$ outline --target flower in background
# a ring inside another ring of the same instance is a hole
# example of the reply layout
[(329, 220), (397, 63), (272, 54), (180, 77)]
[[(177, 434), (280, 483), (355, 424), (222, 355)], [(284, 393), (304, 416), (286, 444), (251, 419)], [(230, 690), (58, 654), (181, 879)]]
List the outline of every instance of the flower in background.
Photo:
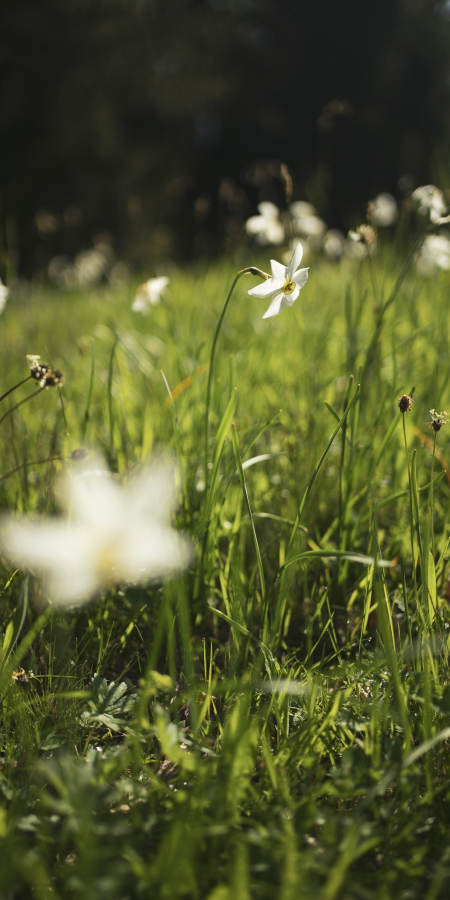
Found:
[(1, 277), (0, 280), (0, 314), (4, 308), (8, 298), (10, 292), (8, 287), (4, 286)]
[(449, 423), (448, 413), (445, 411), (438, 414), (433, 408), (430, 412), (431, 419), (430, 426), (436, 433), (440, 431), (441, 427)]
[(189, 540), (169, 526), (175, 502), (174, 472), (171, 466), (160, 462), (145, 470), (124, 489), (99, 462), (98, 468), (68, 473), (59, 485), (58, 496), (67, 518), (42, 519), (35, 521), (18, 519), (14, 516), (4, 517), (0, 546), (15, 565), (27, 566), (44, 575), (48, 593), (57, 605), (64, 606), (83, 603), (104, 587), (121, 582), (139, 582), (163, 578), (184, 568), (193, 554)]
[(259, 215), (250, 217), (246, 223), (246, 231), (250, 234), (256, 235), (258, 243), (263, 245), (272, 244), (276, 245), (284, 243), (284, 228), (280, 219), (280, 211), (276, 205), (267, 201), (263, 201), (258, 206)]
[(431, 234), (426, 236), (421, 246), (416, 259), (417, 268), (420, 273), (425, 276), (429, 276), (435, 273), (438, 269), (450, 271), (450, 239), (445, 233), (440, 234)]
[(298, 220), (310, 217), (313, 217), (317, 215), (317, 211), (315, 207), (310, 203), (306, 201), (296, 201), (290, 205), (290, 212), (292, 216), (295, 220)]
[(380, 227), (387, 227), (395, 223), (398, 217), (398, 207), (395, 198), (390, 193), (384, 192), (377, 195), (373, 201), (371, 201), (371, 216), (376, 225)]
[(295, 232), (305, 237), (322, 238), (327, 229), (326, 223), (319, 216), (311, 216), (293, 220), (294, 221)]
[(263, 318), (268, 318), (277, 315), (287, 306), (292, 306), (298, 295), (308, 278), (308, 268), (298, 269), (303, 255), (303, 248), (301, 243), (297, 243), (290, 261), (286, 267), (275, 260), (271, 260), (272, 277), (256, 287), (249, 290), (248, 295), (263, 298), (272, 297), (271, 302)]
[(327, 230), (327, 226), (323, 219), (318, 216), (315, 207), (311, 204), (305, 201), (298, 201), (290, 205), (290, 210), (293, 221), (293, 226), (295, 234), (309, 239), (311, 249), (318, 251), (322, 246), (323, 238)]
[(60, 386), (64, 383), (64, 378), (63, 374), (60, 370), (56, 369), (53, 370), (48, 364), (40, 363), (40, 355), (35, 355), (27, 354), (26, 358), (30, 369), (30, 375), (42, 388)]
[(355, 231), (351, 229), (348, 233), (348, 236), (351, 241), (364, 246), (369, 250), (376, 247), (377, 237), (375, 230), (371, 225), (365, 224), (361, 224)]
[(325, 235), (323, 242), (323, 252), (329, 259), (336, 260), (341, 258), (344, 252), (345, 246), (345, 239), (343, 233), (338, 229), (330, 229)]
[(447, 208), (442, 191), (432, 184), (421, 186), (414, 190), (411, 196), (413, 200), (418, 204), (418, 210), (419, 214), (424, 216), (429, 213), (431, 222), (438, 225)]
[(413, 404), (413, 399), (411, 395), (405, 394), (398, 399), (398, 407), (403, 415), (404, 414), (412, 410)]
[(158, 305), (161, 299), (163, 293), (169, 283), (170, 279), (166, 276), (161, 276), (149, 280), (138, 287), (131, 307), (133, 311), (141, 312), (144, 315), (148, 313), (150, 306)]

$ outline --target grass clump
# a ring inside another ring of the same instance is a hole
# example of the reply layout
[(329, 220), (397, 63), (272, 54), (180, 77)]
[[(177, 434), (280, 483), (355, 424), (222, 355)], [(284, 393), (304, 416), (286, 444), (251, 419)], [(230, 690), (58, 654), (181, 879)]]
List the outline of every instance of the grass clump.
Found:
[[(184, 273), (172, 280), (170, 296), (145, 319), (131, 311), (131, 293), (34, 293), (26, 304), (7, 307), (2, 321), (4, 390), (24, 378), (25, 354), (38, 353), (65, 372), (65, 383), (19, 407), (22, 389), (5, 399), (2, 432), (1, 502), (4, 509), (47, 514), (54, 511), (53, 482), (70, 457), (86, 446), (100, 447), (116, 477), (124, 482), (149, 455), (170, 446), (180, 472), (176, 525), (194, 539), (197, 553), (187, 572), (171, 582), (110, 587), (91, 605), (64, 611), (46, 604), (39, 578), (2, 562), (3, 647), (1, 660), (0, 877), (2, 898), (209, 898), (322, 898), (326, 900), (444, 897), (449, 888), (448, 784), (450, 724), (448, 575), (450, 471), (448, 431), (429, 432), (429, 412), (448, 404), (448, 275), (427, 281), (410, 274), (396, 283), (398, 267), (386, 253), (355, 266), (318, 264), (295, 306), (269, 322), (261, 322), (263, 308), (238, 285), (218, 338), (214, 370), (206, 403), (209, 356), (221, 303), (235, 273), (228, 263)], [(414, 387), (414, 407), (408, 411), (397, 404)]]

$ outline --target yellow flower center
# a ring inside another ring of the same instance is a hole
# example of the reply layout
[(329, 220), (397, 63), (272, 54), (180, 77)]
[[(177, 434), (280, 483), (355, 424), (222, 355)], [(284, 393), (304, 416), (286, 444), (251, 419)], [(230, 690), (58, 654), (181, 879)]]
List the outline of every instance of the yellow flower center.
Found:
[(283, 286), (282, 290), (285, 295), (289, 295), (293, 293), (296, 287), (296, 283), (292, 281), (286, 281), (284, 285)]

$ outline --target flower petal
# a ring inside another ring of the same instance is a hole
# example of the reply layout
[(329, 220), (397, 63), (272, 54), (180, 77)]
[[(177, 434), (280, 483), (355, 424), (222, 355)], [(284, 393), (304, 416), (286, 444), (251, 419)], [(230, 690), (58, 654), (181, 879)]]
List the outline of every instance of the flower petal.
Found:
[(284, 308), (286, 304), (286, 295), (281, 291), (274, 296), (270, 305), (263, 317), (264, 319), (278, 315)]
[(308, 279), (309, 268), (304, 268), (298, 270), (293, 277), (293, 281), (297, 284), (300, 290), (305, 284)]
[(289, 279), (293, 281), (293, 277), (299, 266), (302, 259), (303, 253), (303, 249), (302, 245), (299, 241), (295, 248), (291, 259), (287, 267), (286, 272)]
[(249, 290), (248, 293), (251, 296), (262, 298), (266, 298), (272, 294), (279, 290), (280, 284), (272, 279), (268, 279), (255, 287)]
[(258, 209), (261, 215), (266, 218), (277, 218), (279, 215), (279, 208), (273, 203), (269, 201), (263, 201), (258, 204)]
[(282, 286), (285, 282), (287, 277), (286, 274), (286, 267), (282, 264), (274, 260), (270, 260), (271, 265), (273, 280), (277, 282)]
[(292, 306), (294, 302), (297, 298), (299, 294), (301, 288), (297, 285), (290, 295), (285, 295), (285, 305), (288, 306)]
[(148, 299), (140, 293), (137, 293), (134, 299), (131, 307), (132, 311), (142, 313), (143, 315), (147, 315), (149, 311)]

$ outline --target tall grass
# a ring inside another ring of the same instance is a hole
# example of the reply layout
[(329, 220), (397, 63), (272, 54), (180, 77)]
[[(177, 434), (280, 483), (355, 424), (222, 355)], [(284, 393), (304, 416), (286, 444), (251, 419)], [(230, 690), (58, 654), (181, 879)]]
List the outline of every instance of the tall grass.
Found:
[[(437, 434), (435, 461), (428, 409), (449, 406), (448, 275), (423, 281), (411, 269), (399, 285), (400, 264), (387, 255), (376, 258), (376, 298), (367, 266), (316, 264), (295, 306), (263, 323), (264, 303), (247, 297), (245, 281), (237, 285), (220, 333), (207, 403), (208, 368), (212, 339), (223, 300), (235, 274), (231, 263), (181, 273), (171, 284), (171, 296), (146, 319), (130, 312), (131, 293), (60, 294), (36, 289), (29, 301), (8, 305), (2, 318), (2, 392), (26, 375), (25, 353), (39, 353), (66, 372), (63, 391), (44, 391), (2, 422), (2, 506), (27, 512), (53, 512), (53, 480), (71, 453), (82, 445), (99, 446), (121, 479), (161, 447), (170, 446), (180, 469), (177, 525), (193, 535), (198, 555), (186, 577), (163, 586), (114, 588), (85, 609), (63, 612), (46, 607), (38, 579), (2, 563), (1, 751), (0, 786), (0, 897), (72, 898), (120, 900), (149, 897), (221, 900), (259, 898), (436, 898), (447, 895), (450, 882), (448, 756), (450, 729), (448, 566), (450, 539), (450, 431)], [(415, 386), (414, 407), (404, 418), (410, 478), (397, 400)], [(22, 398), (22, 389), (3, 401), (3, 412)], [(208, 409), (208, 467), (205, 479), (205, 416)]]

